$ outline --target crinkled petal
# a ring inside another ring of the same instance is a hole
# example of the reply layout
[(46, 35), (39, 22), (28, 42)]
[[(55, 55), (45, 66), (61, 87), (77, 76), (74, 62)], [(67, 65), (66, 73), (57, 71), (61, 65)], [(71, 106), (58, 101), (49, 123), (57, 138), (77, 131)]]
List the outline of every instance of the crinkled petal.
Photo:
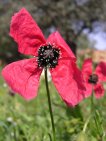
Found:
[(47, 42), (48, 43), (52, 44), (57, 47), (61, 49), (60, 50), (62, 54), (61, 53), (62, 58), (66, 59), (70, 59), (70, 58), (76, 61), (76, 57), (75, 56), (68, 45), (67, 44), (61, 36), (58, 31), (57, 31), (53, 33), (48, 37)]
[(10, 34), (18, 44), (19, 45), (18, 50), (20, 53), (32, 55), (36, 55), (36, 52), (38, 48), (40, 45), (45, 43), (45, 39), (42, 33), (42, 32), (35, 21), (33, 19), (26, 9), (22, 8), (19, 12), (15, 14), (12, 18), (10, 29)]
[(88, 83), (89, 75), (93, 74), (92, 73), (92, 60), (90, 59), (85, 59), (83, 64), (82, 67), (82, 73), (85, 80), (85, 85), (86, 89), (85, 93), (85, 97), (89, 97), (92, 93), (92, 84), (90, 83)]
[(53, 82), (60, 95), (65, 103), (69, 106), (74, 106), (78, 104), (84, 97), (83, 93), (84, 93), (85, 88), (83, 84), (83, 80), (80, 70), (77, 69), (79, 68), (77, 68), (75, 63), (70, 61), (71, 60), (59, 60), (59, 64), (56, 67), (56, 68), (50, 70)]
[(88, 76), (92, 74), (92, 60), (90, 59), (85, 59), (83, 64), (82, 67), (82, 73), (86, 76)]
[(10, 64), (5, 67), (2, 72), (2, 74), (4, 78), (13, 91), (14, 91), (18, 93), (23, 97), (28, 100), (32, 99), (37, 96), (37, 92), (39, 84), (39, 81), (40, 75), (42, 71), (41, 69), (38, 69), (37, 64), (35, 60), (36, 59), (27, 59), (19, 61), (18, 61)]
[(86, 91), (84, 93), (86, 98), (92, 95), (92, 89), (93, 91), (92, 87), (93, 88), (92, 84), (87, 82), (88, 81), (85, 81), (85, 85)]
[(95, 72), (98, 76), (100, 81), (102, 81), (106, 82), (106, 62), (100, 62), (96, 68)]
[(104, 85), (98, 84), (94, 86), (95, 96), (97, 99), (98, 99), (104, 96), (104, 90), (103, 86)]

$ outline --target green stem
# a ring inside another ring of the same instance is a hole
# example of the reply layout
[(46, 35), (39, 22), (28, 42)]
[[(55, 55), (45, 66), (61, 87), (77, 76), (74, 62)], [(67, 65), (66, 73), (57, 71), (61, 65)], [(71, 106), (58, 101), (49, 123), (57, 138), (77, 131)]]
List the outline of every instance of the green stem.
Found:
[[(94, 114), (95, 109), (94, 108), (94, 94), (92, 89), (91, 101), (91, 114)], [(92, 88), (93, 90), (93, 87)]]
[(85, 133), (88, 125), (90, 121), (91, 117), (92, 116), (88, 117), (88, 118), (85, 123), (83, 129), (83, 133)]
[(52, 127), (53, 137), (53, 141), (56, 141), (55, 132), (55, 128), (53, 115), (51, 103), (50, 95), (48, 83), (47, 70), (47, 68), (45, 68), (45, 82), (47, 94), (48, 102), (50, 115)]

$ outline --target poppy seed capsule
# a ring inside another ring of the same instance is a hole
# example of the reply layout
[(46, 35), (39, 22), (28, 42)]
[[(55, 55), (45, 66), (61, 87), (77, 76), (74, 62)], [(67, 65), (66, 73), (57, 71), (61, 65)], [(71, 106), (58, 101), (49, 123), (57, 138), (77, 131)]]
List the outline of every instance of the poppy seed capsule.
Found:
[(94, 84), (96, 84), (98, 81), (98, 75), (97, 74), (93, 74), (89, 76), (88, 82)]
[(58, 59), (60, 55), (60, 50), (57, 48), (52, 47), (52, 45), (48, 44), (50, 45), (45, 45), (40, 47), (38, 51), (38, 60), (37, 58), (38, 63), (38, 67), (44, 67), (55, 68), (58, 63)]

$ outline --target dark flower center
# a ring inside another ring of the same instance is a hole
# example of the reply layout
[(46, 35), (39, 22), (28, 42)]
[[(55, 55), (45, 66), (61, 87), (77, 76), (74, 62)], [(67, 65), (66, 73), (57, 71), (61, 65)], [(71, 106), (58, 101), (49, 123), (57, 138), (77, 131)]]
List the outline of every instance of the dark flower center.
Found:
[(98, 81), (98, 75), (97, 74), (93, 74), (89, 76), (88, 82), (94, 84), (96, 84)]
[(60, 50), (57, 48), (56, 48), (49, 44), (50, 45), (45, 45), (40, 47), (38, 51), (38, 66), (40, 67), (44, 67), (55, 68), (56, 66), (57, 64), (58, 66), (58, 59), (60, 55)]

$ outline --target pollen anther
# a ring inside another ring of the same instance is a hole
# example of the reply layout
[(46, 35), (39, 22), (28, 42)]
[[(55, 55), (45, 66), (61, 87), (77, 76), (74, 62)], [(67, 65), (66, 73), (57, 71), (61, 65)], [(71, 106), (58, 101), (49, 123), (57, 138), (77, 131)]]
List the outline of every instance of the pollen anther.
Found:
[(55, 68), (56, 66), (57, 64), (58, 66), (58, 60), (60, 56), (60, 49), (56, 48), (56, 45), (55, 47), (49, 44), (48, 45), (44, 45), (39, 48), (38, 53), (38, 57), (37, 62), (38, 60), (38, 66), (40, 67), (44, 67)]
[(98, 81), (98, 75), (97, 74), (93, 74), (89, 76), (88, 82), (94, 84), (96, 84)]

